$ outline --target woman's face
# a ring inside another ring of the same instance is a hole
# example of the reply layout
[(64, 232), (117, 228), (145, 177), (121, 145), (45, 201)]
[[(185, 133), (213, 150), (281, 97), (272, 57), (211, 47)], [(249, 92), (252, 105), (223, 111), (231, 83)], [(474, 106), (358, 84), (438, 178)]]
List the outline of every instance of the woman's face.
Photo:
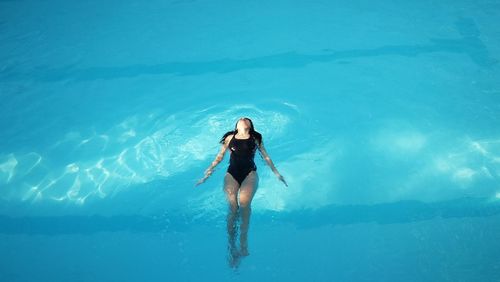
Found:
[(237, 124), (237, 130), (240, 132), (244, 132), (249, 131), (250, 127), (250, 125), (249, 121), (241, 117)]

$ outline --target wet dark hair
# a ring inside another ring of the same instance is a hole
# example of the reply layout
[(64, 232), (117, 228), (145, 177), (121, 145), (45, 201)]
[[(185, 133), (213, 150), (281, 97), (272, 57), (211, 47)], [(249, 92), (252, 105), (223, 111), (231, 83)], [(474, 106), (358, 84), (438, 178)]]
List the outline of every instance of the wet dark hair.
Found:
[[(252, 120), (250, 118), (244, 117), (243, 119), (247, 120), (250, 124), (249, 135), (250, 133), (250, 138), (254, 138), (259, 146), (262, 144), (262, 135), (258, 132), (254, 130), (254, 128)], [(237, 127), (237, 123), (238, 123), (240, 119), (239, 118), (235, 125), (235, 129), (231, 131), (226, 132), (223, 136), (219, 142), (219, 143), (224, 144), (224, 142), (227, 136), (234, 134), (235, 134), (238, 132)]]

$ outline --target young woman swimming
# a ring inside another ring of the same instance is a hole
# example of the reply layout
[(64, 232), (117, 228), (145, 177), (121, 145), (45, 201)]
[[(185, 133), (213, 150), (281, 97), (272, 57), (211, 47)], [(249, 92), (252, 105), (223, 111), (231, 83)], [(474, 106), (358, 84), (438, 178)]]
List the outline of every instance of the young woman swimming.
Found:
[[(220, 140), (221, 148), (215, 159), (205, 172), (205, 176), (196, 183), (196, 185), (202, 184), (213, 172), (214, 168), (223, 160), (226, 151), (229, 148), (231, 152), (229, 166), (224, 178), (224, 190), (229, 207), (227, 220), (229, 259), (230, 265), (234, 267), (237, 266), (240, 256), (248, 256), (248, 249), (247, 238), (251, 209), (251, 202), (258, 186), (259, 179), (257, 173), (257, 168), (254, 162), (255, 152), (258, 148), (263, 158), (277, 177), (281, 181), (288, 186), (284, 178), (275, 167), (264, 146), (261, 134), (255, 131), (251, 119), (244, 117), (238, 120), (235, 127), (235, 130), (226, 132)], [(237, 250), (236, 243), (237, 226), (236, 223), (239, 213), (241, 213), (240, 251)]]

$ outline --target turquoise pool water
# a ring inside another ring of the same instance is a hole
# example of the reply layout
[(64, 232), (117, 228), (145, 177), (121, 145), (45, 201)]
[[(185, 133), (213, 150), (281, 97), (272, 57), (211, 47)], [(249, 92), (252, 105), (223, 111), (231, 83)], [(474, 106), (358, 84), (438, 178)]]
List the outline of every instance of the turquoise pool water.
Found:
[[(0, 229), (0, 281), (350, 281), (499, 281), (500, 273), (500, 38), (498, 1), (271, 1), (5, 1), (0, 1)], [(228, 162), (228, 154), (202, 186), (193, 187), (219, 151), (218, 139), (242, 116), (249, 116), (262, 136), (273, 161), (290, 186), (284, 188), (259, 155), (255, 155), (260, 181), (253, 203), (248, 239), (250, 256), (242, 258), (237, 268), (227, 263), (226, 204), (221, 185)]]

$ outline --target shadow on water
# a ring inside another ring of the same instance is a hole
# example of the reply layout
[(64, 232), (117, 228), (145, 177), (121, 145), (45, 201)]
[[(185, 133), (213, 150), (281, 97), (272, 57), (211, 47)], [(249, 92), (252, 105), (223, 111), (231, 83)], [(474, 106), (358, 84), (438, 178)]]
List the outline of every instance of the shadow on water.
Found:
[(277, 213), (271, 216), (275, 220), (279, 222), (292, 222), (299, 228), (313, 228), (328, 225), (342, 225), (374, 222), (380, 224), (392, 224), (409, 223), (440, 218), (448, 219), (455, 218), (480, 217), (494, 216), (500, 214), (500, 201), (491, 201), (491, 199), (481, 198), (463, 198), (459, 199), (440, 202), (428, 203), (416, 201), (404, 201), (389, 203), (370, 205), (359, 205), (331, 206), (315, 210), (308, 210), (298, 211), (291, 213)]
[(168, 74), (179, 75), (199, 75), (209, 73), (226, 73), (249, 69), (298, 68), (313, 63), (338, 61), (342, 64), (341, 60), (393, 55), (411, 57), (432, 53), (450, 53), (467, 55), (475, 64), (481, 67), (490, 67), (497, 64), (498, 60), (491, 57), (484, 43), (480, 38), (480, 33), (474, 21), (467, 18), (460, 18), (454, 24), (462, 38), (453, 39), (431, 38), (429, 43), (425, 44), (405, 45), (391, 45), (370, 49), (359, 49), (336, 51), (327, 49), (321, 54), (302, 54), (295, 52), (288, 52), (240, 60), (228, 59), (200, 62), (173, 62), (151, 65), (136, 65), (120, 67), (95, 67), (83, 69), (78, 69), (72, 66), (54, 69), (39, 67), (29, 72), (17, 72), (6, 67), (0, 74), (0, 81), (22, 80), (29, 79), (44, 81), (58, 81), (65, 80), (86, 81), (100, 79), (114, 79), (128, 77), (136, 77), (142, 75)]
[[(414, 201), (407, 201), (370, 205), (327, 206), (316, 210), (307, 210), (287, 212), (269, 212), (257, 213), (252, 216), (255, 223), (260, 225), (291, 224), (301, 228), (313, 228), (328, 225), (343, 225), (373, 222), (383, 224), (409, 223), (439, 218), (452, 219), (450, 218), (486, 217), (500, 214), (500, 201), (493, 201), (489, 198), (464, 198), (448, 201), (429, 203)], [(49, 235), (72, 234), (90, 234), (98, 232), (116, 232), (120, 231), (133, 232), (184, 232), (195, 226), (207, 225), (214, 226), (214, 220), (223, 220), (223, 215), (218, 219), (209, 219), (202, 217), (194, 216), (179, 212), (172, 212), (157, 216), (76, 216), (19, 217), (0, 216), (0, 233), (5, 234)]]

